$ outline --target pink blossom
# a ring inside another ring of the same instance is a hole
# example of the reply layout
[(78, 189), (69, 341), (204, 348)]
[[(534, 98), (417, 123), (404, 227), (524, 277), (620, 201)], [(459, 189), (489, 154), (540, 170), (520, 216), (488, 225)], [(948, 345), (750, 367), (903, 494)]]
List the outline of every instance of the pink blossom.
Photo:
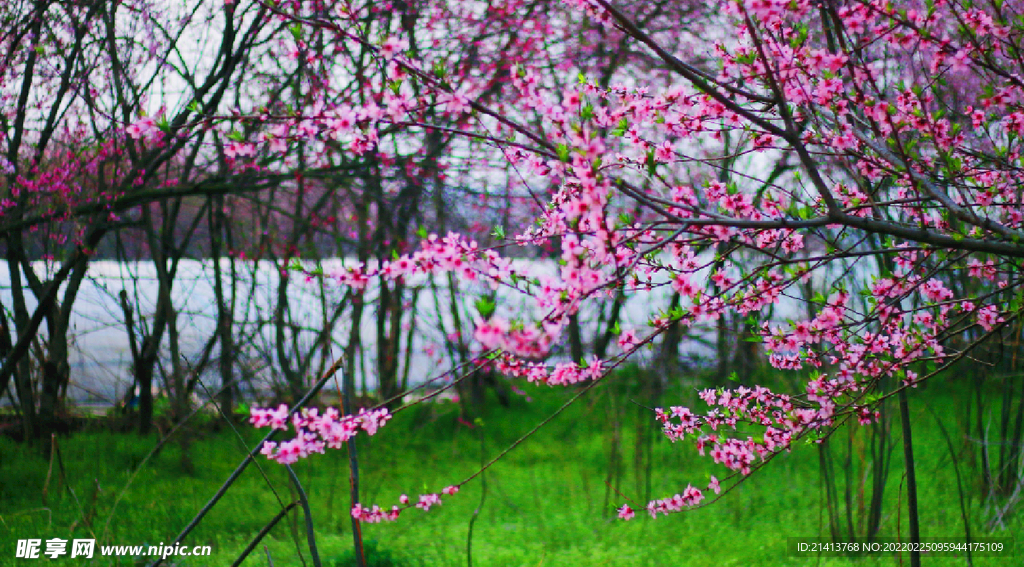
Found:
[(978, 310), (977, 315), (978, 323), (982, 326), (985, 331), (989, 332), (993, 330), (996, 325), (1005, 321), (1005, 319), (999, 315), (998, 309), (994, 305), (989, 305)]
[(425, 511), (429, 511), (431, 507), (441, 504), (440, 498), (438, 494), (428, 494), (424, 495), (420, 495), (418, 502), (415, 506)]
[(620, 348), (625, 352), (633, 351), (640, 343), (640, 342), (634, 330), (623, 330), (620, 334), (617, 342)]
[(466, 109), (470, 108), (470, 102), (468, 97), (461, 91), (455, 92), (445, 92), (438, 96), (438, 102), (445, 105), (445, 112), (456, 116), (462, 114)]
[(156, 122), (152, 117), (147, 116), (128, 126), (125, 131), (132, 139), (141, 140), (139, 139), (152, 140), (162, 137), (162, 132)]
[(381, 56), (386, 60), (392, 59), (397, 55), (407, 50), (409, 47), (408, 41), (404, 39), (400, 39), (394, 36), (389, 36), (381, 46), (380, 51)]

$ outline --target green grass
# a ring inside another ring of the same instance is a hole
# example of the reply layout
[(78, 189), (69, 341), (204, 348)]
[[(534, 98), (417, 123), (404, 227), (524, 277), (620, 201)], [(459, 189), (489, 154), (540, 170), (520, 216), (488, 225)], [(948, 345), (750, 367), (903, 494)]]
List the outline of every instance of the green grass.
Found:
[[(479, 478), (429, 512), (409, 508), (396, 523), (363, 526), (371, 566), (465, 565), (468, 527), (475, 510), (480, 507), (473, 534), (473, 565), (653, 565), (667, 562), (689, 566), (808, 565), (896, 565), (898, 559), (814, 559), (786, 557), (786, 537), (827, 535), (816, 447), (802, 444), (790, 454), (783, 454), (711, 506), (654, 520), (640, 514), (631, 522), (616, 521), (612, 510), (627, 498), (642, 507), (648, 479), (646, 468), (634, 465), (638, 418), (651, 434), (650, 492), (655, 499), (679, 492), (690, 482), (702, 488), (710, 474), (725, 475), (686, 443), (672, 444), (657, 432), (655, 422), (646, 411), (605, 387), (589, 395), (486, 472), (487, 494), (482, 506)], [(244, 457), (243, 442), (227, 429), (214, 433), (193, 431), (187, 460), (178, 445), (171, 443), (141, 468), (127, 492), (124, 485), (154, 445), (155, 439), (93, 430), (58, 440), (65, 474), (57, 462), (45, 458), (41, 449), (0, 440), (0, 564), (12, 564), (18, 538), (101, 538), (103, 544), (152, 545), (172, 541)], [(400, 414), (374, 438), (360, 437), (362, 501), (390, 507), (403, 492), (413, 497), (460, 481), (480, 468), (482, 431), (484, 457), (490, 458), (540, 421), (575, 392), (531, 388), (532, 403), (519, 398), (509, 410), (494, 404), (486, 409), (481, 430), (460, 425), (454, 403), (423, 405)], [(262, 526), (296, 495), (282, 466), (262, 459), (250, 467), (186, 542), (190, 545), (211, 545), (214, 557), (177, 559), (173, 565), (229, 565)], [(911, 399), (920, 490), (922, 536), (962, 538), (963, 530), (956, 483), (948, 450), (922, 400), (925, 396), (954, 427), (955, 398), (934, 388)], [(343, 451), (329, 451), (294, 466), (312, 503), (320, 554), (326, 567), (352, 565), (347, 459)], [(276, 566), (310, 564), (301, 512), (285, 517), (244, 564), (268, 566), (267, 552)], [(903, 470), (897, 427), (882, 535), (907, 534), (905, 497), (899, 494)], [(622, 496), (608, 492), (610, 422), (621, 419), (622, 461), (618, 486)], [(963, 463), (974, 533), (980, 536), (983, 512), (973, 472)], [(1021, 538), (1023, 522), (1015, 515), (1005, 531), (989, 535)], [(976, 558), (974, 565), (1014, 565), (1019, 558)], [(930, 559), (928, 565), (966, 565), (964, 559)], [(91, 564), (144, 564), (124, 559), (98, 559)], [(243, 441), (252, 445), (261, 433), (242, 428)], [(38, 560), (53, 565), (81, 565), (81, 560)]]

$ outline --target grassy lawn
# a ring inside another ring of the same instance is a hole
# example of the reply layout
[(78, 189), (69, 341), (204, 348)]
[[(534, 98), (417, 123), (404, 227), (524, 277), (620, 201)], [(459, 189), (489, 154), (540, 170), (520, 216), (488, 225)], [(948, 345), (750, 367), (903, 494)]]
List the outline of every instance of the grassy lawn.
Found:
[[(486, 492), (479, 477), (429, 512), (407, 509), (396, 523), (364, 525), (372, 565), (466, 565), (468, 530), (475, 510), (480, 509), (472, 531), (473, 565), (655, 565), (667, 562), (688, 566), (809, 565), (897, 565), (898, 558), (822, 559), (786, 556), (786, 538), (829, 535), (817, 447), (805, 444), (781, 456), (710, 506), (653, 520), (641, 512), (631, 523), (614, 519), (614, 509), (629, 497), (635, 509), (644, 505), (647, 491), (656, 499), (680, 492), (689, 482), (703, 489), (710, 474), (726, 475), (687, 444), (673, 444), (661, 436), (650, 413), (603, 388), (588, 396), (485, 472)], [(58, 440), (61, 460), (44, 458), (42, 449), (0, 440), (0, 565), (12, 564), (18, 538), (98, 538), (103, 545), (155, 545), (171, 541), (231, 473), (260, 433), (241, 426), (239, 436), (230, 430), (199, 427), (189, 432), (188, 460), (174, 442), (139, 468), (157, 439), (90, 430)], [(574, 392), (531, 388), (532, 401), (516, 398), (511, 409), (489, 405), (476, 429), (460, 423), (455, 403), (425, 404), (400, 414), (374, 438), (359, 437), (363, 503), (391, 507), (404, 492), (412, 498), (460, 481), (545, 417)], [(174, 565), (230, 565), (249, 541), (284, 504), (297, 499), (283, 466), (261, 459), (246, 472), (188, 539), (188, 545), (212, 545), (213, 557), (176, 559)], [(955, 433), (956, 397), (935, 389), (912, 396), (923, 536), (962, 538), (964, 531), (952, 458), (923, 399), (946, 418), (945, 426)], [(347, 460), (344, 451), (329, 451), (293, 466), (310, 498), (323, 565), (348, 565), (351, 558)], [(310, 565), (302, 515), (296, 509), (271, 531), (244, 565)], [(906, 537), (908, 529), (899, 428), (893, 425), (894, 450), (885, 499), (881, 535)], [(972, 469), (961, 461), (973, 534), (1020, 538), (1024, 527), (1019, 514), (1008, 521), (1007, 530), (989, 534), (982, 529), (983, 511)], [(609, 474), (614, 422), (619, 422), (618, 474)], [(974, 565), (1020, 565), (1017, 558), (974, 558)], [(145, 564), (127, 558), (97, 558), (92, 564)], [(927, 565), (966, 565), (965, 559), (931, 558)], [(852, 491), (856, 502), (862, 468), (854, 468)], [(83, 560), (38, 560), (53, 565), (81, 565)], [(852, 442), (854, 467), (864, 456)], [(833, 437), (846, 447), (847, 431)], [(637, 429), (650, 432), (643, 436), (637, 453)], [(851, 519), (858, 523), (862, 514), (854, 509)], [(127, 491), (126, 482), (139, 469)]]

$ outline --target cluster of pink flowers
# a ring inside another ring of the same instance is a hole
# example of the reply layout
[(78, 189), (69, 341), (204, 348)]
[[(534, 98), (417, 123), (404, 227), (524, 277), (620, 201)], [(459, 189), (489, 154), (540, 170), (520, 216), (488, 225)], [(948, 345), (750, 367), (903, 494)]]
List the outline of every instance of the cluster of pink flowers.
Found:
[[(680, 512), (687, 508), (691, 508), (700, 505), (705, 499), (704, 492), (688, 484), (681, 494), (678, 493), (670, 497), (650, 501), (645, 508), (653, 519), (659, 514), (667, 515), (667, 514)], [(635, 512), (628, 504), (624, 505), (617, 509), (618, 517), (624, 520), (632, 520), (635, 516)], [(715, 476), (711, 476), (710, 481), (706, 490), (712, 491), (716, 494), (720, 493), (721, 489), (719, 481)]]
[[(383, 521), (396, 521), (403, 509), (414, 507), (427, 512), (433, 507), (442, 504), (441, 497), (438, 493), (421, 494), (414, 505), (410, 506), (410, 499), (407, 494), (402, 494), (399, 498), (400, 507), (396, 505), (387, 510), (383, 509), (377, 504), (370, 507), (365, 507), (358, 503), (354, 505), (351, 511), (352, 517), (360, 521), (370, 523), (379, 523)], [(452, 496), (459, 492), (459, 485), (451, 485), (442, 489), (441, 494)]]
[(296, 438), (282, 442), (266, 442), (261, 449), (262, 454), (282, 464), (291, 464), (314, 453), (324, 453), (325, 448), (339, 449), (361, 429), (369, 435), (373, 435), (393, 417), (387, 408), (368, 410), (362, 407), (357, 415), (341, 415), (336, 408), (329, 408), (321, 415), (317, 409), (302, 408), (301, 412), (292, 414), (287, 406), (283, 404), (275, 409), (251, 408), (250, 422), (255, 428), (268, 427), (279, 430), (288, 430), (289, 422), (296, 432)]
[[(834, 409), (830, 399), (822, 399), (819, 410), (795, 406), (789, 396), (773, 393), (759, 385), (752, 389), (742, 386), (733, 390), (704, 390), (699, 395), (712, 409), (703, 415), (696, 415), (689, 408), (674, 406), (667, 412), (660, 408), (655, 409), (655, 418), (662, 426), (663, 432), (671, 441), (676, 442), (688, 436), (697, 436), (696, 444), (701, 455), (710, 445), (712, 460), (747, 475), (755, 458), (764, 458), (770, 453), (789, 448), (792, 438), (808, 428), (819, 428), (832, 422)], [(716, 432), (723, 426), (735, 431), (740, 423), (765, 428), (759, 441), (749, 436), (744, 440), (732, 439), (720, 434), (703, 434), (705, 427)]]
[(985, 331), (992, 331), (996, 325), (1005, 321), (1005, 319), (999, 315), (997, 307), (993, 305), (989, 305), (979, 309), (977, 315), (978, 323), (983, 327)]
[(389, 510), (383, 510), (377, 505), (373, 505), (369, 508), (364, 507), (357, 503), (352, 507), (351, 516), (359, 521), (369, 523), (379, 523), (383, 521), (393, 521), (397, 520), (401, 511), (398, 506), (394, 506)]
[(552, 368), (541, 362), (531, 362), (510, 353), (504, 353), (496, 359), (496, 368), (503, 374), (510, 377), (526, 378), (528, 382), (556, 386), (568, 386), (590, 380), (598, 380), (603, 376), (607, 369), (606, 363), (594, 356), (587, 360), (585, 366), (571, 362), (558, 363)]
[(513, 326), (504, 318), (493, 316), (486, 321), (477, 319), (473, 337), (486, 349), (500, 349), (523, 359), (540, 358), (546, 356), (551, 346), (555, 341), (561, 331), (561, 327), (553, 324), (546, 324), (526, 326)]
[(656, 518), (658, 513), (665, 514), (679, 512), (688, 507), (692, 507), (700, 504), (705, 499), (702, 491), (688, 484), (682, 494), (676, 494), (669, 498), (656, 500), (649, 502), (646, 508), (652, 518)]

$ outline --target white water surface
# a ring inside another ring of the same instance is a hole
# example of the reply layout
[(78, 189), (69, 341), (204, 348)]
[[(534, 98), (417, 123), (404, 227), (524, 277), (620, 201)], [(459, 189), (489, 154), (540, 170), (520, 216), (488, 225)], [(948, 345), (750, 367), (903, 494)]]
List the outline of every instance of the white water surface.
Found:
[[(123, 262), (92, 261), (74, 304), (69, 338), (71, 375), (68, 397), (78, 404), (110, 406), (122, 398), (131, 384), (129, 340), (119, 299), (120, 290), (126, 290), (136, 307), (135, 320), (149, 322), (156, 307), (158, 286), (155, 268), (151, 261)], [(236, 261), (235, 330), (239, 372), (247, 368), (249, 394), (264, 398), (272, 381), (281, 381), (273, 321), (280, 278), (280, 268), (269, 262)], [(410, 385), (421, 384), (451, 369), (441, 326), (450, 333), (453, 327), (447, 278), (436, 277), (436, 289), (423, 277), (408, 282), (409, 288), (420, 288), (415, 313), (416, 332), (408, 372)], [(212, 261), (181, 260), (171, 298), (178, 313), (181, 353), (193, 365), (215, 330), (217, 312)], [(289, 273), (288, 302), (302, 351), (309, 349), (323, 324), (325, 308), (330, 314), (344, 295), (344, 288), (329, 279), (307, 282), (301, 273)], [(639, 328), (640, 334), (651, 316), (668, 307), (671, 289), (663, 287), (630, 296), (621, 314), (621, 328)], [(376, 290), (367, 289), (367, 307), (360, 323), (363, 351), (357, 370), (357, 382), (375, 388)], [(475, 300), (490, 289), (479, 283), (461, 284), (457, 297), (464, 329), (471, 334)], [(498, 293), (498, 313), (506, 316), (531, 310), (532, 300), (517, 292), (501, 289)], [(711, 358), (714, 352), (708, 345), (713, 336), (709, 331), (694, 335), (703, 340), (686, 340), (681, 346), (681, 354), (698, 360)], [(340, 355), (347, 341), (352, 323), (347, 309), (332, 333), (331, 355)], [(9, 314), (12, 298), (9, 272), (6, 263), (0, 261), (0, 300)], [(537, 274), (554, 274), (557, 266), (551, 261), (516, 261), (516, 265)], [(213, 360), (203, 375), (203, 383), (213, 391), (221, 384), (216, 362), (218, 351), (214, 346)], [(591, 304), (580, 314), (585, 339), (595, 335), (596, 309)], [(773, 311), (773, 319), (782, 320), (802, 312), (798, 301), (787, 300)], [(325, 273), (329, 274), (345, 266), (346, 260), (332, 259), (320, 262)], [(169, 349), (166, 331), (160, 359), (165, 373), (170, 371)], [(41, 277), (56, 270), (57, 266), (40, 262), (32, 264)], [(407, 304), (403, 312), (402, 329), (408, 329), (415, 311)], [(221, 260), (226, 294), (230, 294), (228, 260)], [(403, 331), (400, 376), (405, 372), (405, 335)], [(555, 348), (555, 359), (565, 350), (564, 344)], [(4, 397), (0, 405), (10, 405), (10, 397)], [(312, 383), (317, 366), (306, 379)], [(243, 343), (240, 336), (252, 337)], [(162, 382), (160, 368), (156, 380)], [(294, 361), (291, 351), (284, 354)]]

